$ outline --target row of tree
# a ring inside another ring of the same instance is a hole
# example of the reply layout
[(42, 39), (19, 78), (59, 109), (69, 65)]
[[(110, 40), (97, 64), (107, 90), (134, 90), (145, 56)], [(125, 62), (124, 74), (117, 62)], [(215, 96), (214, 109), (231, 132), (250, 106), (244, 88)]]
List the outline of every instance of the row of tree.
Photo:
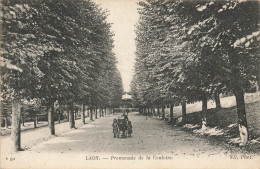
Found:
[[(56, 121), (59, 123), (63, 122), (70, 121), (70, 124), (71, 128), (75, 128), (75, 124), (76, 125), (74, 121), (78, 119), (82, 119), (81, 123), (85, 124), (85, 118), (88, 118), (93, 121), (96, 119), (103, 117), (108, 114), (114, 113), (114, 108), (111, 107), (107, 108), (91, 106), (87, 105), (87, 106), (82, 104), (82, 105), (75, 104), (73, 108), (74, 112), (74, 119), (70, 118), (70, 109), (68, 109), (68, 106), (64, 105), (62, 106), (56, 105), (54, 113), (54, 121)], [(44, 121), (48, 121), (48, 113), (45, 107), (36, 103), (35, 104), (35, 100), (33, 100), (29, 104), (27, 100), (25, 104), (22, 100), (21, 105), (21, 126), (25, 126), (26, 121), (27, 122), (33, 122), (33, 128), (37, 128), (39, 123)], [(1, 113), (2, 118), (1, 127), (8, 129), (11, 122), (11, 117), (12, 105), (8, 102), (2, 102), (1, 108), (2, 115)]]
[(54, 120), (53, 118), (56, 107), (64, 107), (69, 112), (71, 121), (70, 125), (71, 129), (75, 127), (74, 117), (75, 105), (82, 105), (83, 123), (85, 123), (85, 106), (103, 109), (117, 107), (120, 103), (123, 92), (121, 76), (116, 66), (116, 57), (112, 51), (113, 45), (113, 34), (110, 29), (111, 25), (107, 21), (107, 11), (102, 10), (99, 6), (88, 0), (79, 0), (75, 1), (65, 0), (6, 0), (1, 3), (2, 15), (2, 36), (1, 46), (3, 51), (1, 58), (1, 90), (2, 102), (12, 101), (12, 146), (15, 152), (20, 149), (20, 130), (21, 102), (35, 100), (48, 111), (48, 121), (51, 135), (55, 134)]
[(186, 103), (198, 101), (202, 101), (201, 123), (202, 127), (207, 125), (207, 99), (215, 99), (217, 108), (221, 108), (219, 97), (219, 93), (232, 93), (236, 96), (238, 123), (241, 139), (244, 144), (248, 141), (248, 129), (245, 106), (244, 93), (251, 90), (258, 90), (260, 82), (260, 73), (259, 42), (260, 38), (259, 23), (259, 2), (253, 1), (242, 1), (238, 0), (230, 1), (189, 1), (179, 0), (175, 1), (161, 0), (146, 0), (139, 3), (139, 10), (140, 18), (136, 28), (136, 32), (137, 36), (136, 41), (137, 46), (136, 55), (135, 74), (131, 86), (132, 93), (135, 104), (140, 107), (140, 112), (149, 111), (149, 108), (162, 107), (163, 119), (164, 117), (164, 109), (166, 105), (170, 107), (170, 120), (173, 121), (173, 106), (177, 104), (182, 104), (183, 115), (182, 120), (185, 125), (186, 107)]

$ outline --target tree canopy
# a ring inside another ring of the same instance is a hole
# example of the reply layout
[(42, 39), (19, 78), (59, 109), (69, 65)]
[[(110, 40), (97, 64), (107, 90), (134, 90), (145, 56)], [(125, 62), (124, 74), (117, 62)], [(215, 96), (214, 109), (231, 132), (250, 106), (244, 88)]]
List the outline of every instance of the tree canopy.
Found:
[(30, 100), (37, 99), (41, 105), (47, 108), (49, 116), (48, 117), (51, 134), (55, 134), (53, 116), (56, 103), (57, 104), (69, 107), (72, 116), (74, 112), (73, 105), (83, 105), (107, 108), (119, 106), (123, 92), (122, 81), (121, 76), (116, 67), (116, 58), (113, 52), (113, 33), (111, 30), (111, 24), (107, 22), (108, 13), (93, 2), (88, 0), (79, 0), (75, 1), (65, 0), (6, 0), (1, 2), (2, 15), (1, 16), (2, 23), (1, 60), (4, 64), (1, 64), (1, 96), (4, 102), (12, 99), (14, 108), (12, 114), (14, 129), (19, 129), (14, 133), (19, 133), (20, 104), (21, 100)]
[[(120, 75), (116, 67), (116, 58), (112, 51), (113, 45), (113, 34), (110, 29), (110, 24), (106, 22), (107, 12), (103, 10), (93, 2), (80, 0), (74, 2), (66, 0), (62, 1), (45, 0), (39, 1), (29, 0), (17, 1), (9, 0), (2, 2), (3, 15), (2, 18), (3, 22), (2, 26), (3, 40), (2, 47), (3, 51), (2, 58), (14, 65), (12, 69), (8, 69), (8, 66), (4, 66), (1, 73), (3, 81), (2, 90), (4, 97), (12, 91), (28, 99), (39, 98), (47, 103), (52, 103), (57, 100), (62, 103), (71, 101), (78, 102), (84, 99), (87, 103), (91, 98), (97, 97), (91, 94), (99, 95), (99, 103), (96, 99), (95, 104), (115, 105), (114, 101), (118, 99), (119, 95), (112, 99), (113, 95), (108, 95), (109, 89), (101, 86), (108, 82), (111, 88), (121, 86), (121, 90), (118, 90), (117, 95), (122, 94), (122, 84)], [(14, 70), (14, 66), (18, 69), (23, 71), (18, 71)]]
[(137, 46), (135, 72), (131, 88), (136, 105), (140, 107), (151, 107), (161, 105), (176, 104), (184, 101), (186, 102), (203, 101), (205, 111), (207, 108), (207, 99), (211, 98), (216, 94), (227, 92), (231, 92), (236, 96), (237, 102), (239, 124), (243, 126), (247, 126), (246, 121), (245, 108), (239, 106), (244, 104), (244, 92), (249, 91), (253, 88), (255, 83), (260, 82), (257, 79), (259, 72), (259, 42), (260, 38), (259, 25), (259, 2), (253, 1), (240, 1), (238, 0), (230, 2), (226, 1), (166, 1), (147, 0), (139, 2), (140, 7), (138, 11), (140, 15), (139, 21), (136, 27), (136, 32), (137, 36), (136, 41)]

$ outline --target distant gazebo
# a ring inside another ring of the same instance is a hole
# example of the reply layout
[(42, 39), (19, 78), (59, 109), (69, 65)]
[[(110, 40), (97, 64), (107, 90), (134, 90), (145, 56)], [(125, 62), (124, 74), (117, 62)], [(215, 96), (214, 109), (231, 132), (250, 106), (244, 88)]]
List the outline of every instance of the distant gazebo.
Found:
[(131, 107), (132, 97), (132, 96), (127, 93), (125, 93), (122, 97), (122, 104), (123, 108), (130, 108)]
[(125, 93), (122, 97), (122, 100), (132, 100), (132, 99), (131, 95), (130, 95), (126, 93), (126, 95)]

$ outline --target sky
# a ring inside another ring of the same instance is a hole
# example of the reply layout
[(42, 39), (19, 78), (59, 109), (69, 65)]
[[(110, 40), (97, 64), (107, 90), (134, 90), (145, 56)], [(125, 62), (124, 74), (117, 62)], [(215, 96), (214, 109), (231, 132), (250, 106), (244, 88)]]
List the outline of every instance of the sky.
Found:
[(139, 18), (137, 11), (138, 6), (136, 0), (92, 0), (98, 4), (100, 4), (103, 9), (107, 9), (109, 11), (108, 22), (112, 24), (112, 30), (115, 35), (114, 38), (114, 52), (117, 58), (118, 63), (117, 66), (120, 72), (122, 77), (124, 90), (128, 92), (130, 91), (130, 86), (134, 70), (135, 56), (135, 36), (136, 38), (135, 31), (135, 26)]

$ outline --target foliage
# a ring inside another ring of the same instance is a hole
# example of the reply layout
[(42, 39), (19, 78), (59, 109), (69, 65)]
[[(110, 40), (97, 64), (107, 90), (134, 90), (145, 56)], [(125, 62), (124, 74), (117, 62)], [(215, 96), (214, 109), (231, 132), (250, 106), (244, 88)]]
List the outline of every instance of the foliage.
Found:
[[(139, 2), (140, 7), (139, 10), (140, 18), (136, 28), (136, 32), (137, 36), (136, 41), (137, 46), (135, 72), (134, 80), (132, 83), (132, 92), (137, 103), (149, 105), (149, 103), (158, 104), (175, 102), (179, 102), (185, 100), (189, 102), (194, 101), (201, 100), (204, 95), (210, 96), (216, 92), (234, 91), (238, 81), (242, 88), (246, 91), (252, 87), (251, 82), (256, 80), (258, 58), (256, 53), (259, 52), (259, 16), (257, 14), (259, 10), (259, 6), (258, 2), (248, 2), (234, 1), (230, 2), (218, 1), (158, 1), (148, 0)], [(238, 68), (239, 80), (234, 80), (234, 67)]]
[(2, 66), (1, 74), (2, 80), (1, 91), (3, 100), (11, 98), (16, 94), (27, 100), (37, 99), (41, 99), (41, 104), (49, 106), (53, 104), (56, 100), (62, 105), (85, 102), (83, 103), (91, 105), (117, 106), (122, 94), (122, 82), (121, 77), (116, 67), (116, 59), (112, 51), (113, 45), (113, 35), (110, 29), (110, 25), (107, 21), (107, 12), (103, 10), (93, 2), (81, 0), (76, 1), (62, 0), (24, 0), (20, 1), (12, 0), (7, 0), (2, 2), (2, 27), (3, 41), (2, 45), (3, 53), (0, 60), (5, 60), (8, 64)]

